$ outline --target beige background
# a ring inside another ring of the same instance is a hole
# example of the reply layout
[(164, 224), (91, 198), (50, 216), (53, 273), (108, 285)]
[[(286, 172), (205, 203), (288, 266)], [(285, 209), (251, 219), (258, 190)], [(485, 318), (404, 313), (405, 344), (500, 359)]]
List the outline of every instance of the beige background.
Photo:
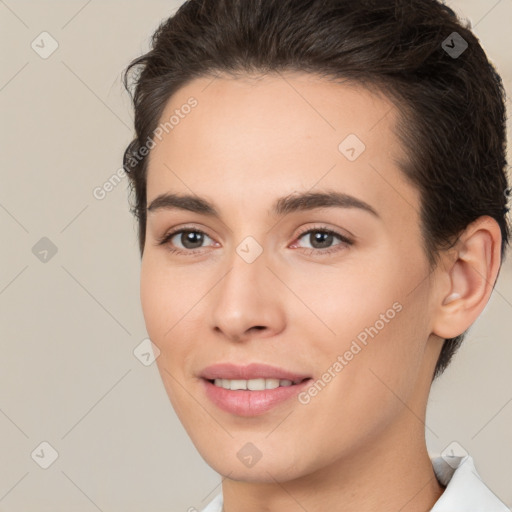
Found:
[[(139, 263), (135, 223), (128, 210), (126, 178), (100, 201), (93, 196), (93, 190), (107, 181), (120, 168), (122, 154), (132, 135), (132, 114), (128, 98), (121, 86), (120, 73), (130, 60), (148, 50), (149, 38), (160, 22), (171, 14), (181, 2), (154, 0), (149, 2), (0, 0), (2, 63), (0, 68), (1, 164), (0, 206), (1, 254), (0, 277), (0, 511), (183, 511), (202, 508), (219, 490), (220, 477), (199, 457), (170, 406), (155, 365), (144, 366), (132, 353), (146, 336), (138, 295)], [(441, 452), (454, 440), (471, 454), (484, 481), (508, 506), (512, 506), (512, 375), (511, 371), (512, 257), (505, 264), (492, 299), (449, 370), (433, 387), (427, 419), (427, 441), (431, 452)], [(496, 63), (510, 93), (512, 89), (511, 35), (512, 1), (459, 0), (447, 2), (470, 19), (490, 58)], [(44, 60), (30, 45), (45, 30), (58, 42), (58, 49)], [(45, 236), (58, 248), (44, 263), (31, 250)], [(50, 461), (51, 449), (38, 446), (46, 440), (59, 454), (48, 470), (37, 465)]]

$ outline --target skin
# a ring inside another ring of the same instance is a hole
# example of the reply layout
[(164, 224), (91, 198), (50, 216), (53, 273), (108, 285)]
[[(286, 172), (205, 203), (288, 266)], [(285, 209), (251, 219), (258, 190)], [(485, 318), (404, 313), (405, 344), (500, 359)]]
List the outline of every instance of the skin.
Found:
[[(404, 178), (396, 162), (406, 157), (393, 130), (399, 112), (390, 101), (359, 86), (331, 83), (308, 74), (290, 72), (283, 75), (200, 78), (187, 84), (170, 98), (161, 119), (166, 120), (193, 95), (199, 105), (157, 143), (150, 153), (147, 180), (148, 205), (161, 193), (192, 193), (210, 200), (221, 213), (220, 219), (178, 209), (148, 211), (146, 239), (141, 270), (141, 300), (148, 333), (161, 352), (156, 363), (175, 411), (203, 459), (223, 476), (224, 512), (329, 511), (369, 511), (417, 512), (430, 510), (443, 491), (435, 477), (425, 443), (425, 411), (434, 368), (444, 339), (460, 334), (472, 324), (487, 303), (499, 268), (500, 229), (494, 220), (484, 216), (468, 227), (453, 250), (442, 253), (439, 265), (432, 271), (422, 245), (419, 215), (420, 195)], [(350, 347), (353, 340), (397, 302), (403, 307), (307, 405), (293, 398), (262, 415), (244, 418), (219, 409), (203, 393), (199, 374), (204, 367), (218, 362), (267, 363), (318, 378)], [(275, 199), (296, 192), (328, 190), (350, 194), (374, 207), (378, 217), (358, 208), (323, 208), (274, 216), (270, 210)], [(190, 246), (179, 234), (165, 245), (158, 245), (158, 238), (181, 227), (207, 232), (202, 245)], [(367, 147), (352, 163), (337, 148), (347, 134), (355, 134)], [(330, 244), (319, 245), (312, 236), (299, 233), (314, 228), (330, 229), (354, 240), (351, 246), (334, 237)], [(237, 254), (236, 247), (250, 235), (264, 251), (250, 264)], [(242, 463), (236, 453), (250, 441), (261, 453), (261, 459), (251, 468)], [(444, 303), (455, 292), (460, 298)], [(170, 253), (172, 247), (189, 253)]]

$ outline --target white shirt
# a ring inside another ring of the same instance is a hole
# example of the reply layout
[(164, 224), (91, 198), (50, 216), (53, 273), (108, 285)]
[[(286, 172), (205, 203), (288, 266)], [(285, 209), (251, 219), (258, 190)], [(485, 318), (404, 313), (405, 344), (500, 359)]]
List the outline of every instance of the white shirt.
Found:
[[(431, 457), (434, 471), (440, 483), (447, 487), (430, 512), (512, 512), (482, 481), (475, 468), (472, 457), (468, 456), (452, 458), (449, 465), (441, 456)], [(220, 493), (200, 512), (222, 512), (223, 502), (222, 492)]]

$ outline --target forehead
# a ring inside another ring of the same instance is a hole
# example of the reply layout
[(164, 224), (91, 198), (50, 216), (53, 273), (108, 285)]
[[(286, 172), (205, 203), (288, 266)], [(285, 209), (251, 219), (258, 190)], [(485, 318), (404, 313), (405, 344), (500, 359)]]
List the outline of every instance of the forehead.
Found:
[(293, 190), (308, 190), (315, 186), (340, 189), (379, 206), (410, 209), (418, 199), (416, 191), (406, 182), (398, 166), (398, 159), (405, 161), (406, 157), (393, 129), (399, 117), (397, 107), (386, 97), (351, 83), (334, 83), (306, 73), (287, 73), (259, 76), (245, 76), (237, 79), (225, 77), (202, 77), (189, 82), (170, 98), (160, 119), (160, 133), (149, 156), (148, 175), (148, 201), (164, 191), (179, 191), (207, 195), (215, 193), (217, 197), (237, 197), (240, 205), (251, 199), (270, 204), (272, 198), (269, 194), (282, 195)]

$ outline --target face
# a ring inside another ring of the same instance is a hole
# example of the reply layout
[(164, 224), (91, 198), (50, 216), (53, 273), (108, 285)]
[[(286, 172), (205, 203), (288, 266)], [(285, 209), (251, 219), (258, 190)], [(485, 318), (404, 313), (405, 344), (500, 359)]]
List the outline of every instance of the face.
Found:
[[(424, 427), (419, 421), (438, 352), (431, 348), (431, 279), (420, 235), (419, 194), (404, 178), (396, 162), (405, 156), (393, 131), (398, 110), (385, 98), (353, 85), (331, 83), (303, 73), (254, 78), (199, 78), (185, 86), (170, 99), (161, 118), (162, 124), (174, 116), (172, 129), (161, 130), (149, 157), (147, 184), (148, 218), (141, 274), (141, 302), (149, 336), (161, 352), (156, 362), (172, 405), (200, 454), (216, 471), (236, 480), (268, 482), (305, 477), (329, 465), (390, 445), (407, 431)], [(178, 200), (189, 194), (194, 200)]]

